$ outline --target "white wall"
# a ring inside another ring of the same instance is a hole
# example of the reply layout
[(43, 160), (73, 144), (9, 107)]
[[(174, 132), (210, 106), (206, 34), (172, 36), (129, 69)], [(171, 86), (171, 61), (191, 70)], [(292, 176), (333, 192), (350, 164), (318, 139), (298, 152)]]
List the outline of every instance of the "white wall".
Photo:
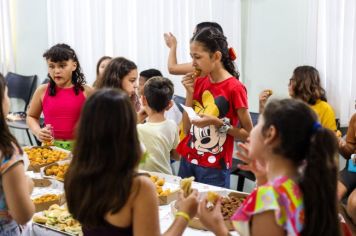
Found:
[[(273, 89), (275, 97), (288, 97), (287, 84), (294, 68), (304, 63), (307, 10), (307, 0), (241, 0), (242, 16), (242, 51), (237, 53), (242, 55), (241, 79), (247, 85), (250, 108), (251, 111), (258, 111), (258, 93), (265, 88)], [(27, 74), (38, 74), (41, 80), (47, 75), (46, 66), (42, 56), (43, 52), (48, 48), (47, 29), (47, 9), (46, 0), (38, 0), (34, 1), (22, 0), (15, 0), (16, 30), (16, 69), (18, 73)], [(185, 94), (182, 86), (176, 86), (177, 90), (177, 94)], [(180, 77), (173, 77), (176, 81)]]
[(37, 0), (33, 1), (25, 0), (16, 0), (13, 2), (15, 22), (15, 50), (16, 72), (21, 74), (28, 75), (37, 74), (40, 82), (46, 77), (47, 73), (46, 63), (42, 56), (48, 46), (47, 31), (47, 7), (46, 0)]
[(288, 97), (288, 92), (287, 85), (295, 67), (302, 64), (305, 60), (307, 12), (307, 0), (242, 0), (242, 54), (243, 60), (242, 75), (242, 79), (247, 87), (250, 107), (250, 111), (258, 111), (258, 96), (261, 90), (268, 88), (274, 91), (273, 97)]

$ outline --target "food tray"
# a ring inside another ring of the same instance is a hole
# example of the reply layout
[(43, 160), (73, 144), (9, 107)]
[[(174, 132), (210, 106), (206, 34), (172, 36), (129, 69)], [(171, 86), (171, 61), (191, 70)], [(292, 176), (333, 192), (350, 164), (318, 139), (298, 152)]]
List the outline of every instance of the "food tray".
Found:
[(65, 203), (65, 201), (64, 192), (58, 189), (48, 188), (34, 188), (33, 192), (31, 195), (31, 199), (33, 200), (44, 195), (48, 194), (52, 194), (59, 195), (59, 199), (56, 200), (39, 203), (34, 204), (35, 206), (35, 212), (39, 212), (45, 210), (47, 210), (51, 205), (56, 204), (61, 205)]
[(46, 179), (42, 178), (41, 174), (40, 173), (36, 173), (32, 171), (26, 171), (26, 175), (32, 179), (34, 183), (34, 187), (47, 187), (51, 185), (53, 183), (48, 179)]
[[(54, 150), (60, 151), (68, 154), (68, 157), (64, 159), (60, 159), (63, 160), (71, 159), (72, 155), (70, 151), (60, 148), (59, 148), (55, 146), (46, 147), (36, 146), (26, 146), (22, 148), (24, 149), (27, 148), (31, 149), (32, 148), (48, 148)], [(40, 172), (40, 170), (41, 168), (51, 164), (55, 162), (50, 162), (52, 163), (48, 163), (37, 165), (32, 165), (30, 162), (27, 170), (29, 171)], [(29, 159), (28, 155), (24, 151), (24, 156), (28, 159)]]
[[(73, 234), (68, 232), (62, 231), (56, 228), (42, 224), (34, 222), (33, 223), (33, 232), (35, 232), (35, 235), (45, 235), (50, 236), (65, 235), (74, 236), (78, 236), (78, 234)], [(39, 227), (37, 230), (36, 227)]]
[(40, 168), (40, 173), (43, 178), (48, 179), (52, 179), (57, 180), (61, 182), (64, 182), (64, 179), (59, 178), (53, 175), (46, 175), (45, 173), (46, 169), (52, 166), (59, 165), (69, 164), (72, 161), (69, 159), (65, 160), (63, 160), (52, 163)]
[[(205, 227), (201, 222), (198, 217), (194, 217), (189, 221), (188, 226), (195, 229), (203, 230), (207, 230)], [(239, 192), (234, 192), (226, 191), (227, 190), (223, 191), (215, 192), (222, 196), (229, 196), (240, 197), (247, 197), (248, 195), (247, 193)], [(224, 220), (224, 222), (230, 232), (235, 230), (232, 224), (231, 220)], [(176, 203), (176, 201), (170, 203), (171, 211), (172, 215), (174, 216), (177, 211), (177, 209), (175, 205)]]

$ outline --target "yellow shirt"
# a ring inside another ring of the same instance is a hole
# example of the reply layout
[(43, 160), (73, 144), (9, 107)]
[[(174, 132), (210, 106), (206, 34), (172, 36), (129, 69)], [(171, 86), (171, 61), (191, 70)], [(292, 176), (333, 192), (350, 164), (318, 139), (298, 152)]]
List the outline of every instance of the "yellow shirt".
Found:
[(318, 116), (319, 120), (319, 121), (324, 128), (327, 128), (333, 131), (336, 131), (337, 128), (336, 125), (335, 115), (333, 110), (331, 106), (326, 102), (319, 99), (320, 100), (317, 100), (316, 104), (310, 106)]

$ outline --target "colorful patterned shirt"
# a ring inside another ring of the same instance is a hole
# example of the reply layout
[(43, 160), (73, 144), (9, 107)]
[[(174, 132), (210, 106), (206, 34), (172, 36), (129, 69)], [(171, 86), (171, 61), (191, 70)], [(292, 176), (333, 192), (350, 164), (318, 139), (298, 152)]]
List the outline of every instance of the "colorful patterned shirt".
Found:
[(250, 236), (250, 227), (249, 223), (253, 215), (267, 211), (274, 211), (276, 223), (286, 231), (288, 236), (299, 236), (304, 224), (304, 210), (303, 197), (299, 186), (291, 179), (285, 176), (277, 178), (273, 181), (259, 187), (248, 196), (242, 205), (231, 218), (234, 226), (239, 233), (244, 236)]

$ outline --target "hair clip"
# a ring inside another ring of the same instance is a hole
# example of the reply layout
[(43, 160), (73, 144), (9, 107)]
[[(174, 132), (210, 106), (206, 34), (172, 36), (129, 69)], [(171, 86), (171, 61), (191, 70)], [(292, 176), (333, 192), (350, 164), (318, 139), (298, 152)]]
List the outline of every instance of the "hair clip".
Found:
[(312, 132), (314, 133), (318, 131), (318, 130), (322, 128), (321, 124), (318, 122), (313, 122)]
[(237, 56), (235, 51), (231, 46), (228, 51), (229, 51), (229, 56), (232, 61), (236, 60)]

